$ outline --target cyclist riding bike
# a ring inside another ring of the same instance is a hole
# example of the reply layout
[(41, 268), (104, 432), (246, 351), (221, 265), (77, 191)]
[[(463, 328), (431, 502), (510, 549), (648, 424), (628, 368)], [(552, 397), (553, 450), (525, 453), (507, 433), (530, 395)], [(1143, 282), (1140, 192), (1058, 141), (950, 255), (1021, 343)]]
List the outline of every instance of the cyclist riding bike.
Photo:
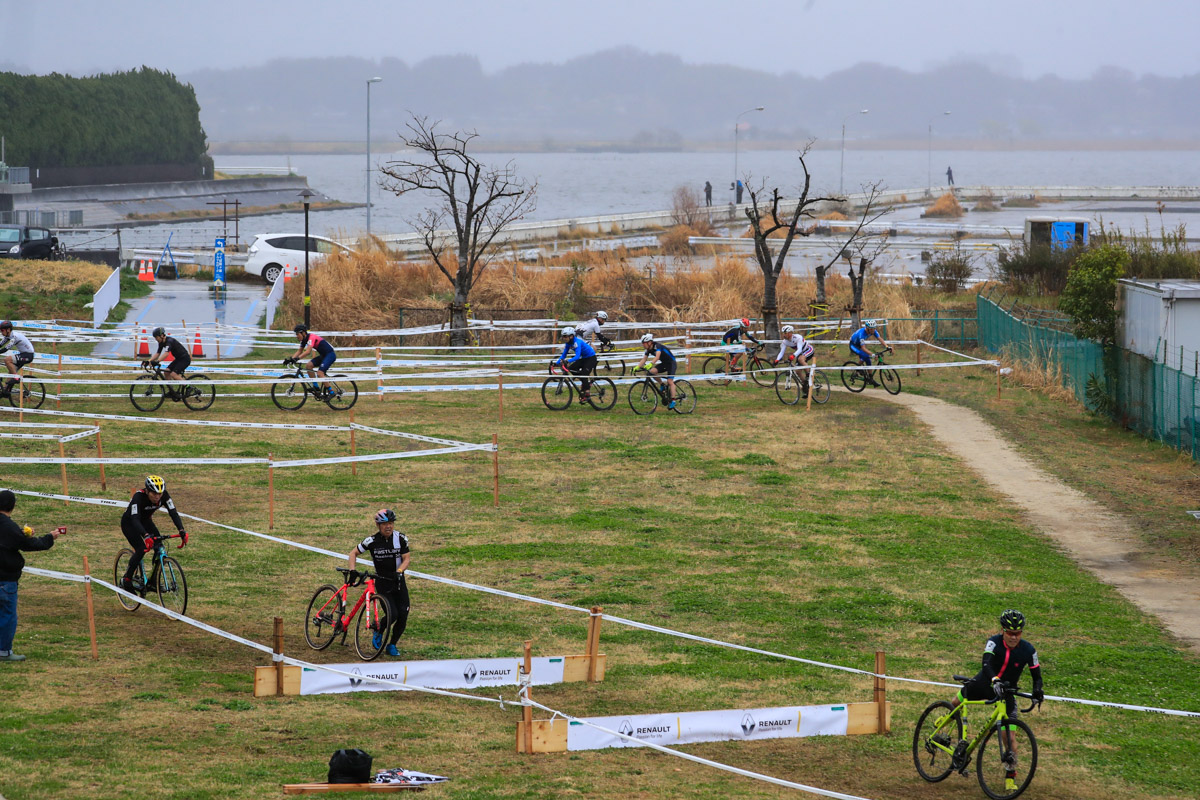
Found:
[[(876, 339), (891, 353), (892, 349), (880, 335), (873, 320), (866, 320), (860, 329), (850, 336), (849, 348), (853, 354), (859, 358), (861, 365), (872, 366), (872, 358), (870, 352), (866, 350), (865, 343), (867, 339), (872, 338)], [(873, 386), (879, 386), (873, 374), (868, 374), (868, 382)]]
[[(314, 374), (323, 379), (327, 378), (327, 372), (337, 358), (335, 350), (329, 342), (319, 335), (310, 333), (308, 327), (301, 323), (294, 326), (293, 330), (300, 344), (299, 348), (288, 361), (295, 362), (311, 359), (306, 368), (307, 373), (310, 378), (314, 378)], [(310, 385), (314, 390), (328, 396), (334, 392), (327, 382), (323, 381), (319, 384), (315, 381)]]
[(607, 321), (608, 317), (607, 313), (603, 310), (595, 311), (593, 319), (586, 321), (574, 326), (576, 335), (582, 338), (587, 342), (591, 343), (594, 339), (598, 339), (602, 345), (607, 346), (612, 345), (612, 341), (601, 332), (601, 326)]
[(651, 376), (665, 374), (669, 395), (668, 409), (674, 409), (676, 404), (676, 389), (674, 379), (677, 369), (677, 360), (673, 353), (664, 345), (655, 341), (652, 333), (646, 333), (640, 339), (645, 352), (642, 358), (633, 369), (635, 373), (645, 366)]
[(153, 512), (165, 507), (181, 538), (180, 549), (188, 543), (188, 536), (178, 512), (166, 490), (164, 478), (156, 475), (151, 475), (145, 478), (144, 487), (134, 493), (120, 520), (121, 530), (134, 552), (128, 563), (125, 574), (121, 580), (121, 588), (129, 592), (140, 591), (147, 587), (134, 584), (133, 579), (147, 551), (153, 548), (155, 538), (162, 536), (152, 518)]
[[(158, 344), (158, 348), (155, 354), (147, 361), (143, 361), (143, 366), (153, 365), (161, 363), (164, 357), (164, 351), (168, 351), (173, 359), (164, 374), (168, 380), (181, 382), (185, 381), (184, 373), (191, 363), (191, 357), (184, 345), (173, 337), (167, 335), (163, 327), (156, 327), (152, 332), (152, 336)], [(175, 400), (180, 399), (180, 395), (172, 390), (168, 390), (169, 396)], [(198, 389), (192, 387), (191, 392), (199, 393)]]
[[(789, 365), (796, 361), (802, 367), (808, 367), (808, 360), (814, 353), (814, 347), (804, 339), (800, 333), (796, 332), (793, 325), (785, 325), (781, 330), (782, 337), (780, 351), (773, 361), (773, 365), (777, 366), (783, 361), (787, 350), (792, 349), (793, 353), (785, 356)], [(805, 395), (808, 391), (808, 371), (800, 371), (798, 376)]]
[[(737, 325), (725, 332), (722, 338), (722, 345), (732, 345), (741, 344), (741, 337), (744, 336), (758, 345), (762, 343), (749, 331), (750, 323), (748, 318), (742, 318)], [(750, 349), (744, 346), (743, 350), (727, 353), (727, 369), (729, 373), (738, 373), (738, 362)]]
[[(387, 656), (398, 656), (397, 642), (405, 630), (410, 608), (410, 600), (404, 574), (410, 563), (411, 555), (407, 537), (394, 529), (396, 514), (390, 509), (381, 509), (373, 516), (378, 532), (367, 537), (348, 553), (348, 568), (354, 571), (358, 555), (370, 553), (374, 566), (376, 591), (389, 599), (395, 618), (391, 623), (391, 636), (386, 648)], [(382, 645), (383, 631), (376, 631), (374, 635), (376, 648)]]
[[(19, 375), (22, 368), (33, 361), (36, 355), (30, 340), (23, 334), (13, 330), (12, 321), (4, 320), (0, 324), (0, 354), (4, 354), (11, 348), (16, 348), (16, 353), (5, 356), (4, 362), (9, 375)], [(8, 378), (0, 392), (0, 397), (8, 397), (14, 384), (18, 381), (14, 378)]]
[[(1033, 681), (1032, 697), (1036, 703), (1044, 699), (1043, 682), (1038, 655), (1033, 645), (1022, 638), (1026, 620), (1021, 611), (1010, 609), (1000, 614), (1001, 633), (989, 638), (985, 644), (980, 672), (964, 685), (951, 702), (956, 709), (964, 700), (987, 700), (993, 697), (1005, 699), (1007, 716), (1014, 719), (1020, 716), (1015, 697), (1005, 692), (1005, 688), (1016, 689), (1023, 669), (1028, 667)], [(1006, 763), (1006, 784), (1010, 790), (1015, 789), (1016, 765), (1016, 737), (1006, 729), (1005, 734), (1012, 753), (1012, 763)]]
[[(594, 373), (597, 362), (596, 350), (587, 342), (577, 334), (577, 330), (572, 326), (566, 326), (561, 330), (561, 335), (565, 342), (562, 352), (556, 363), (574, 375), (581, 376), (581, 387), (579, 399), (581, 404), (585, 404), (590, 396), (591, 382), (586, 376)], [(573, 353), (573, 357), (568, 363), (567, 356)]]

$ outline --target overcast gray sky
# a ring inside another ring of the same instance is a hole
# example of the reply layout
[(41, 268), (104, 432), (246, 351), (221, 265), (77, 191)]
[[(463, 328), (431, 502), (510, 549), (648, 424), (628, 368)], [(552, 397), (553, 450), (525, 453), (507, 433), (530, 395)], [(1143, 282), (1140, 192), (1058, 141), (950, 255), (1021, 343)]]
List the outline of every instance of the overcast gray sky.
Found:
[[(1200, 72), (1199, 0), (1011, 0), (987, 3), (968, 0), (799, 0), (790, 4), (740, 4), (727, 0), (451, 0), (439, 2), (331, 0), (211, 0), (186, 4), (177, 0), (0, 0), (0, 69), (82, 74), (147, 65), (181, 74), (206, 67), (257, 65), (280, 56), (326, 56), (397, 57), (411, 64), (435, 55), (466, 54), (478, 56), (486, 72), (523, 62), (554, 62), (626, 44), (653, 53), (673, 53), (690, 63), (718, 63), (819, 77), (867, 60), (916, 71), (962, 57), (990, 62), (1007, 74), (1036, 77), (1050, 72), (1070, 79), (1090, 76), (1099, 66), (1112, 65), (1140, 74), (1176, 76)], [(769, 20), (757, 15), (768, 8), (775, 12)]]

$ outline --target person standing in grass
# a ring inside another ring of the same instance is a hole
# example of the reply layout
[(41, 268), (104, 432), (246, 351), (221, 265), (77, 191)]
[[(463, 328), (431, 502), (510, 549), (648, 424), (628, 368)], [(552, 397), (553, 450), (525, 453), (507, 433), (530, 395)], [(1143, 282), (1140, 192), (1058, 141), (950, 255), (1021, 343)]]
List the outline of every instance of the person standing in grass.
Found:
[[(378, 532), (367, 537), (348, 553), (348, 567), (353, 572), (359, 555), (370, 553), (376, 575), (375, 585), (377, 592), (389, 599), (395, 619), (391, 621), (391, 635), (386, 650), (388, 656), (399, 656), (397, 642), (405, 630), (410, 608), (410, 600), (404, 573), (410, 565), (411, 555), (407, 537), (394, 529), (396, 514), (390, 509), (381, 509), (373, 516)], [(376, 647), (382, 645), (386, 629), (374, 633)]]
[(35, 537), (32, 527), (20, 527), (10, 518), (15, 506), (15, 493), (4, 489), (0, 494), (0, 661), (16, 662), (25, 660), (25, 656), (16, 654), (12, 650), (17, 624), (17, 605), (18, 583), (25, 564), (21, 551), (38, 551), (50, 549), (57, 538), (65, 533), (65, 527), (60, 526), (47, 534)]

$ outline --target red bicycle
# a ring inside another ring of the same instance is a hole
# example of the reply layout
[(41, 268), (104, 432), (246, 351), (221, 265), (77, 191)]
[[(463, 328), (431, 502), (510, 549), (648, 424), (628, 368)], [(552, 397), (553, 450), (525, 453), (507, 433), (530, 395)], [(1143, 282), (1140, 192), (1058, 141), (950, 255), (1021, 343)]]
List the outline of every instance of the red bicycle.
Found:
[[(327, 584), (318, 588), (308, 604), (305, 622), (305, 639), (314, 650), (323, 650), (330, 646), (339, 633), (343, 636), (341, 644), (345, 645), (352, 622), (356, 616), (354, 643), (356, 652), (365, 661), (375, 660), (383, 651), (387, 643), (387, 634), (395, 617), (389, 600), (375, 591), (376, 574), (368, 572), (359, 572), (344, 568), (338, 568), (344, 579), (340, 588)], [(350, 612), (346, 613), (349, 589), (365, 584), (365, 588)]]

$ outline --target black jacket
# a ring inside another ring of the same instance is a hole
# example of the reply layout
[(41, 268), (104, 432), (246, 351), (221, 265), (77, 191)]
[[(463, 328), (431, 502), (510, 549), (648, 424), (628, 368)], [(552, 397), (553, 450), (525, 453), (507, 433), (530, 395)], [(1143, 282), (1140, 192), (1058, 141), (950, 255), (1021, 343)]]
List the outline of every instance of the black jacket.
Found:
[(0, 581), (19, 581), (25, 562), (21, 551), (38, 551), (50, 549), (55, 541), (52, 533), (34, 537), (25, 535), (22, 530), (9, 516), (0, 514)]

